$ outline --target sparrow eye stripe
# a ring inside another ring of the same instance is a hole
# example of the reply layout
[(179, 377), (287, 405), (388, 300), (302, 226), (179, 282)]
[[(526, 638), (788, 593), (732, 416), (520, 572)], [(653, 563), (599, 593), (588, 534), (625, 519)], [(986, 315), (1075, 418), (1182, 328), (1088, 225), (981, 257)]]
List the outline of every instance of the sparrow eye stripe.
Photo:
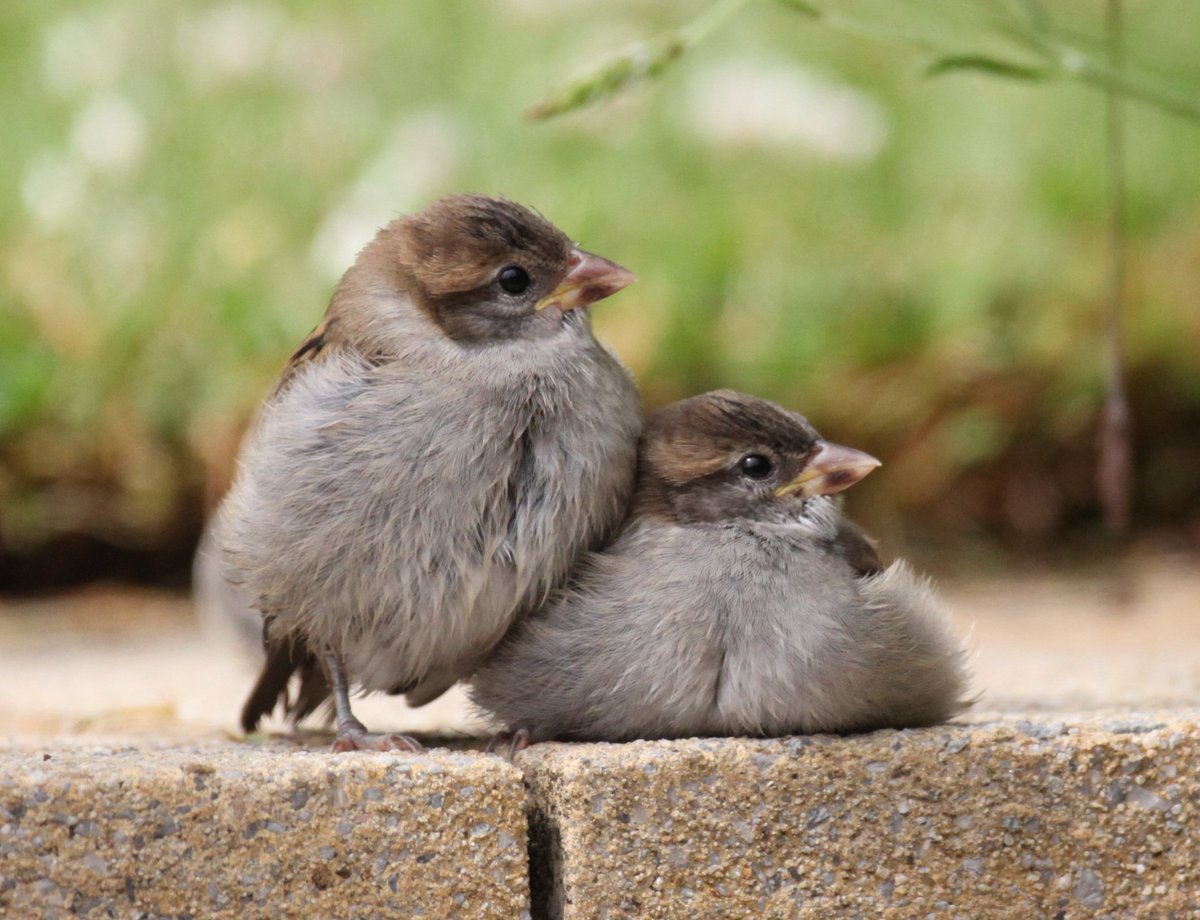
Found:
[(501, 270), (497, 277), (497, 281), (502, 290), (513, 295), (518, 295), (526, 291), (530, 285), (531, 280), (527, 272), (519, 266), (509, 265)]
[(738, 461), (737, 468), (743, 475), (751, 479), (760, 480), (769, 476), (773, 471), (773, 464), (769, 458), (761, 454), (748, 454)]

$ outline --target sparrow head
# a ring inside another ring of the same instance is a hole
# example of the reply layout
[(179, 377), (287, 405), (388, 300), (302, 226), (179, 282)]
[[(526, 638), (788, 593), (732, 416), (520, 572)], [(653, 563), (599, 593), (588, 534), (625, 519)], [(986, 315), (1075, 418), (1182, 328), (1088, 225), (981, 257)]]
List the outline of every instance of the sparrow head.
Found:
[(451, 338), (465, 345), (546, 337), (568, 325), (586, 325), (582, 309), (626, 287), (636, 276), (617, 264), (576, 247), (566, 235), (539, 214), (510, 201), (474, 195), (445, 197), (421, 212), (392, 222), (363, 252), (354, 269), (397, 289)]
[(640, 447), (637, 507), (640, 513), (662, 513), (683, 523), (723, 521), (740, 518), (763, 520), (794, 518), (811, 498), (838, 493), (862, 479), (881, 462), (865, 453), (825, 441), (803, 416), (761, 399), (728, 390), (719, 390), (682, 400), (656, 411), (647, 420)]

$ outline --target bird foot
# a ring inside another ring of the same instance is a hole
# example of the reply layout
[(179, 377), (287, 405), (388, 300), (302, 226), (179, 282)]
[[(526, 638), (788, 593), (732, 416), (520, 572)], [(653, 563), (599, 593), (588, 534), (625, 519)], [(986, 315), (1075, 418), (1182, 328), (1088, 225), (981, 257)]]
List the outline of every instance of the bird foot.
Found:
[(516, 754), (530, 746), (531, 742), (531, 735), (529, 730), (522, 728), (512, 732), (500, 732), (490, 740), (485, 749), (485, 753), (495, 753), (512, 763)]
[(426, 748), (409, 735), (372, 733), (356, 728), (342, 728), (338, 732), (331, 749), (333, 753), (352, 751), (375, 751), (379, 752), (402, 751), (413, 753), (426, 753)]

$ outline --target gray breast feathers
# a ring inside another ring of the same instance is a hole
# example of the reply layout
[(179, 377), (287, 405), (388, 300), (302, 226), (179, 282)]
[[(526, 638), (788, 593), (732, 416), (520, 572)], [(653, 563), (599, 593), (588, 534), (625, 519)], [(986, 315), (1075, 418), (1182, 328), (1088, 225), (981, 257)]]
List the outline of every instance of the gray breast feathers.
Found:
[[(622, 515), (631, 487), (637, 426), (636, 397), (626, 373), (589, 337), (590, 345), (574, 356), (579, 367), (556, 388), (547, 386), (534, 367), (514, 366), (499, 353), (462, 371), (441, 365), (372, 365), (349, 358), (301, 372), (263, 416), (245, 452), (240, 477), (223, 509), (219, 537), (238, 577), (281, 631), (303, 635), (311, 647), (341, 649), (350, 672), (366, 690), (452, 681), (499, 637), (511, 621), (562, 579), (578, 553), (607, 536)], [(586, 400), (595, 412), (577, 411)]]

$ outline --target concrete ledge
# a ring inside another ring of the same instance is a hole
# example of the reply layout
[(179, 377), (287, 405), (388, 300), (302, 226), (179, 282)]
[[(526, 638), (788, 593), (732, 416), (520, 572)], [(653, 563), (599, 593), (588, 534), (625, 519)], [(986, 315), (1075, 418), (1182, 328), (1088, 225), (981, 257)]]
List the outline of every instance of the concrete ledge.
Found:
[(973, 724), (844, 738), (716, 739), (605, 745), (538, 745), (518, 755), (517, 767), (478, 751), (334, 755), (284, 742), (92, 743), (80, 738), (46, 738), (0, 750), (0, 916), (233, 917), (683, 917), (1179, 917), (1200, 915), (1200, 710), (1168, 713), (998, 718)]
[(497, 758), (445, 752), (421, 756), (308, 752), (284, 745), (253, 746), (232, 744), (169, 747), (69, 746), (47, 739), (37, 748), (0, 751), (0, 915), (13, 918), (81, 915), (127, 917), (518, 917), (528, 905), (525, 796), (519, 771)]
[(1180, 918), (1200, 915), (1200, 722), (1191, 714), (1164, 719), (1136, 716), (1116, 720), (1007, 722), (900, 732), (889, 731), (845, 739), (824, 736), (773, 741), (697, 740), (619, 745), (538, 745), (519, 758), (535, 801), (531, 825), (534, 915), (566, 918), (617, 917), (1072, 917), (1086, 915)]

